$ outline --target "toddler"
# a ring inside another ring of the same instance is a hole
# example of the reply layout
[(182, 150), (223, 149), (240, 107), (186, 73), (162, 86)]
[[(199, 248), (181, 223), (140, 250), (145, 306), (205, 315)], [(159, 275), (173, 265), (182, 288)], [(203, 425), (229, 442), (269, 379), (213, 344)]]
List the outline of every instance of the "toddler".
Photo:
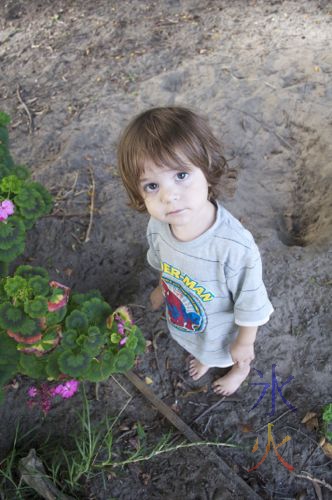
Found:
[(160, 281), (150, 296), (152, 308), (157, 310), (165, 300), (167, 324), (171, 335), (192, 357), (189, 366), (189, 373), (195, 381), (203, 376), (210, 367), (231, 367), (228, 373), (214, 382), (213, 387), (217, 394), (227, 396), (237, 390), (250, 371), (250, 363), (254, 358), (254, 344), (258, 326), (267, 322), (273, 309), (263, 284), (260, 254), (251, 234), (217, 201), (218, 187), (226, 165), (220, 146), (205, 120), (190, 110), (182, 107), (161, 107), (148, 110), (135, 117), (125, 130), (120, 141), (118, 152), (119, 171), (133, 207), (139, 211), (147, 211), (151, 216), (147, 231), (149, 247), (147, 258), (150, 265), (161, 272)]

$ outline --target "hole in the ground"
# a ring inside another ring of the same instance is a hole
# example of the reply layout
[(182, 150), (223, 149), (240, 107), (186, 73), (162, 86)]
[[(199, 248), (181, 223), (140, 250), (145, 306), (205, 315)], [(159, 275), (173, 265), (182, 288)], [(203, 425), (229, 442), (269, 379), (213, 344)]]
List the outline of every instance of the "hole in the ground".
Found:
[(289, 205), (282, 215), (279, 226), (279, 236), (282, 242), (288, 246), (306, 246), (314, 243), (320, 244), (332, 237), (332, 195), (331, 191), (332, 181), (332, 174), (330, 165), (322, 165), (319, 169), (308, 160), (301, 161), (297, 168), (296, 177), (292, 193), (292, 198)]

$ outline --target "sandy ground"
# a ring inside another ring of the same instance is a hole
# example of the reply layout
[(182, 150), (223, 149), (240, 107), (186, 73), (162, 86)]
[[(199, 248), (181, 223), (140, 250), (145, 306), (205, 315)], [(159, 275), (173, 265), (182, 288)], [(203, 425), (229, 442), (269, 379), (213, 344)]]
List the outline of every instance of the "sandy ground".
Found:
[[(328, 459), (317, 445), (320, 433), (309, 430), (300, 422), (309, 410), (318, 413), (331, 399), (331, 253), (332, 203), (331, 199), (332, 5), (330, 1), (247, 1), (171, 0), (162, 2), (90, 0), (2, 1), (0, 9), (1, 108), (13, 117), (10, 132), (12, 150), (17, 162), (30, 165), (34, 178), (43, 183), (57, 199), (53, 216), (42, 219), (30, 233), (24, 261), (46, 266), (54, 277), (80, 291), (98, 287), (113, 306), (128, 302), (147, 339), (155, 341), (149, 351), (141, 358), (136, 372), (153, 380), (152, 389), (206, 440), (230, 441), (246, 448), (221, 452), (224, 459), (263, 499), (316, 498), (313, 482), (295, 477), (278, 461), (273, 451), (257, 471), (246, 473), (264, 453), (267, 440), (267, 424), (271, 421), (276, 444), (288, 434), (292, 439), (278, 450), (299, 474), (304, 470), (313, 476), (331, 482)], [(194, 423), (196, 417), (218, 400), (210, 388), (216, 373), (210, 373), (194, 384), (187, 374), (187, 356), (169, 337), (159, 313), (149, 312), (147, 298), (157, 278), (146, 262), (145, 228), (148, 216), (134, 213), (129, 207), (116, 170), (116, 145), (121, 129), (134, 114), (152, 105), (184, 104), (206, 115), (222, 144), (231, 167), (238, 171), (233, 196), (223, 196), (223, 204), (253, 233), (263, 256), (265, 280), (275, 311), (270, 322), (259, 331), (254, 369), (239, 391)], [(228, 499), (216, 463), (205, 462), (198, 449), (191, 449), (125, 469), (104, 484), (96, 477), (89, 482), (79, 498), (157, 499), (161, 498)], [(1, 455), (11, 449), (14, 423), (21, 416), (26, 425), (39, 424), (37, 446), (51, 428), (60, 440), (75, 422), (75, 412), (81, 403), (72, 401), (56, 408), (46, 421), (24, 407), (26, 381), (17, 389), (8, 389), (6, 402), (1, 409)], [(134, 396), (123, 415), (129, 425), (139, 419), (153, 441), (170, 427), (122, 377), (117, 380)], [(100, 386), (100, 400), (92, 403), (96, 422), (106, 413), (117, 414), (127, 397), (126, 392), (112, 379)], [(249, 384), (270, 381), (274, 364), (280, 385), (292, 376), (282, 393), (298, 411), (292, 412), (277, 393), (276, 406), (272, 413), (271, 387), (259, 406), (250, 411), (262, 389)], [(96, 185), (96, 207), (89, 242), (84, 242), (89, 221), (89, 188), (92, 174)], [(259, 436), (259, 449), (254, 455), (250, 450)], [(322, 486), (322, 498), (327, 500), (329, 491)]]

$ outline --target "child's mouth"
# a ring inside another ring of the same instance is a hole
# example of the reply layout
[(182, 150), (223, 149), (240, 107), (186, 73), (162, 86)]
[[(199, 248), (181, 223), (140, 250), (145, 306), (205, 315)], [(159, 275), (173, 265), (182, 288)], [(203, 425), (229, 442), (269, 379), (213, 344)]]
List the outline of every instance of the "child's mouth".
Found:
[(184, 209), (181, 209), (177, 210), (171, 211), (166, 214), (168, 216), (176, 215), (180, 214), (186, 210)]

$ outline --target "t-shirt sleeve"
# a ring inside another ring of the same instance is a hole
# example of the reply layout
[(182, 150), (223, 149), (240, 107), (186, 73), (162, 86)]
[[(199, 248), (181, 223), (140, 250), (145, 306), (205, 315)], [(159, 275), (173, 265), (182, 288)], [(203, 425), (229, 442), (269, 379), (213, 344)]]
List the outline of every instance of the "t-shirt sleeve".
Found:
[(148, 249), (147, 256), (147, 260), (150, 265), (154, 268), (160, 271), (161, 266), (160, 265), (160, 259), (157, 240), (158, 234), (157, 230), (153, 227), (154, 225), (151, 219), (150, 221), (147, 230), (147, 238), (149, 247)]
[(268, 320), (274, 309), (268, 297), (266, 289), (262, 279), (262, 263), (258, 248), (254, 242), (250, 247), (241, 252), (236, 260), (235, 265), (228, 265), (226, 270), (227, 274), (227, 285), (234, 302), (234, 311), (235, 323), (240, 326), (259, 326), (265, 324)]

